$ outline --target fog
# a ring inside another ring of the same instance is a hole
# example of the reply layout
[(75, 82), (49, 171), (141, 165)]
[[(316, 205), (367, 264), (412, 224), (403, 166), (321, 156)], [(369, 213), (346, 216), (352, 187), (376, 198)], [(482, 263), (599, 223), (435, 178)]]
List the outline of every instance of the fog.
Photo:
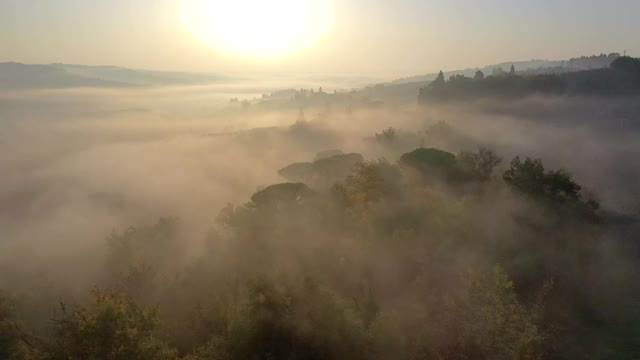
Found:
[[(213, 248), (230, 246), (210, 241), (212, 228), (224, 234), (218, 221), (220, 210), (230, 203), (238, 207), (250, 201), (252, 194), (273, 184), (289, 182), (277, 172), (289, 164), (312, 161), (318, 152), (335, 149), (360, 154), (367, 160), (385, 159), (393, 165), (406, 153), (421, 147), (433, 147), (456, 154), (486, 147), (503, 159), (494, 174), (494, 182), (501, 183), (501, 175), (515, 156), (540, 158), (547, 169), (567, 168), (585, 191), (597, 199), (606, 213), (635, 218), (640, 209), (639, 116), (639, 98), (533, 97), (515, 101), (484, 100), (462, 103), (447, 103), (425, 106), (398, 104), (348, 109), (341, 105), (304, 108), (260, 108), (260, 95), (267, 87), (169, 87), (150, 89), (87, 89), (8, 91), (0, 94), (0, 288), (26, 298), (27, 317), (41, 325), (59, 301), (82, 301), (93, 286), (105, 286), (105, 264), (110, 253), (107, 237), (131, 227), (151, 226), (161, 218), (176, 218), (180, 225), (179, 248), (186, 256), (175, 256), (176, 267), (183, 268)], [(256, 256), (256, 264), (272, 256), (279, 273), (302, 274), (306, 266), (322, 267), (303, 260), (332, 249), (347, 261), (367, 265), (378, 282), (378, 307), (411, 308), (417, 295), (397, 282), (399, 260), (385, 252), (386, 247), (362, 248), (355, 235), (329, 228), (325, 234), (316, 232), (321, 225), (299, 212), (288, 216), (300, 220), (299, 233), (277, 239), (279, 254)], [(498, 240), (515, 235), (517, 223), (509, 216), (526, 208), (523, 201), (493, 187), (476, 203), (469, 206), (473, 224)], [(625, 253), (617, 244), (617, 227), (608, 228), (602, 258), (579, 271), (599, 271), (616, 268), (609, 287), (638, 275), (630, 272), (634, 254)], [(470, 248), (459, 251), (448, 267), (493, 266), (494, 261)], [(406, 204), (442, 201), (437, 198), (406, 199), (387, 205), (385, 213)], [(396, 131), (392, 142), (376, 141), (375, 134), (391, 127)], [(247, 99), (251, 105), (244, 109), (229, 105), (229, 98)], [(431, 252), (432, 241), (414, 248), (414, 257)], [(234, 261), (217, 254), (212, 261), (222, 267)], [(609, 275), (585, 274), (585, 278), (600, 282)], [(250, 260), (255, 247), (240, 250)], [(577, 229), (571, 237), (579, 237), (589, 231)], [(236, 264), (221, 273), (231, 277)], [(329, 264), (320, 273), (338, 271)], [(397, 237), (412, 235), (394, 232)], [(336, 280), (327, 274), (327, 283)], [(456, 238), (453, 232), (443, 238)], [(335, 238), (321, 239), (331, 233)], [(437, 281), (445, 283), (448, 275)], [(179, 343), (181, 352), (187, 345)]]

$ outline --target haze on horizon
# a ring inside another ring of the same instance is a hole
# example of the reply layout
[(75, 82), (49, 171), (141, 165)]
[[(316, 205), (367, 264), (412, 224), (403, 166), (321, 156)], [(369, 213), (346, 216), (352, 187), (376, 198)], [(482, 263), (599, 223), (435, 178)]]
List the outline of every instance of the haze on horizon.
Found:
[[(5, 0), (0, 3), (0, 61), (14, 61), (28, 63), (69, 63), (93, 65), (112, 65), (144, 69), (230, 73), (315, 72), (325, 74), (348, 74), (383, 77), (396, 77), (485, 65), (498, 62), (535, 59), (565, 59), (575, 56), (606, 52), (640, 54), (640, 44), (636, 39), (640, 26), (634, 16), (640, 12), (640, 2), (629, 0), (598, 1), (594, 0), (522, 1), (491, 0), (480, 2), (471, 0), (451, 1), (441, 0), (421, 1), (417, 0), (383, 1), (346, 0), (333, 2), (332, 21), (327, 33), (311, 46), (288, 57), (268, 60), (242, 59), (206, 45), (187, 30), (180, 18), (180, 6), (185, 0), (94, 1), (72, 0), (43, 0), (39, 1)], [(252, 16), (251, 8), (246, 10), (246, 16)]]

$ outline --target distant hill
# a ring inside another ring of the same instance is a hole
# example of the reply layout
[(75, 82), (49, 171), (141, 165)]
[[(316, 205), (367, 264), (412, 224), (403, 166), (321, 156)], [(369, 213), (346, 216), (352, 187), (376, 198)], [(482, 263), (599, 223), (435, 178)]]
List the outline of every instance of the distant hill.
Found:
[[(291, 89), (276, 91), (265, 95), (255, 104), (261, 108), (279, 109), (293, 109), (318, 108), (329, 112), (331, 107), (343, 109), (347, 112), (360, 108), (378, 108), (387, 104), (392, 106), (405, 105), (413, 106), (420, 93), (420, 102), (425, 103), (433, 100), (454, 99), (466, 99), (487, 96), (524, 96), (534, 93), (559, 94), (572, 94), (621, 96), (640, 93), (640, 84), (637, 76), (632, 74), (637, 65), (635, 61), (623, 61), (629, 57), (621, 57), (618, 53), (579, 57), (561, 61), (536, 60), (516, 62), (507, 62), (486, 66), (481, 69), (468, 69), (443, 73), (443, 86), (434, 89), (428, 86), (439, 74), (432, 74), (412, 77), (385, 83), (379, 83), (348, 91), (324, 92), (321, 88), (316, 91), (312, 89)], [(478, 70), (483, 71), (482, 80), (473, 80)], [(625, 71), (612, 66), (616, 62), (629, 71)], [(512, 64), (515, 72), (510, 74)], [(317, 116), (321, 116), (325, 113), (321, 112)]]
[[(547, 60), (537, 60), (506, 62), (485, 66), (481, 68), (472, 68), (443, 72), (445, 79), (462, 76), (467, 77), (473, 77), (477, 71), (482, 71), (486, 76), (497, 75), (508, 72), (513, 64), (517, 74), (523, 76), (562, 74), (566, 74), (584, 71), (603, 69), (609, 68), (612, 62), (621, 56), (619, 54), (613, 53), (573, 58), (568, 60), (551, 61)], [(386, 103), (402, 103), (409, 104), (414, 103), (419, 90), (437, 78), (438, 72), (399, 79), (386, 83), (371, 85), (359, 90), (359, 94), (375, 101), (380, 101)]]
[(420, 89), (418, 98), (420, 103), (427, 104), (434, 101), (451, 100), (467, 100), (492, 97), (507, 98), (513, 98), (529, 96), (535, 94), (578, 95), (613, 96), (635, 96), (640, 94), (640, 59), (625, 56), (618, 57), (606, 68), (597, 68), (578, 71), (554, 73), (535, 73), (531, 74), (511, 72), (485, 76), (472, 77), (460, 75), (452, 76), (447, 80), (442, 76)]
[[(548, 60), (537, 60), (506, 62), (490, 65), (480, 68), (469, 68), (462, 70), (447, 71), (443, 74), (447, 77), (461, 75), (471, 77), (478, 71), (482, 71), (486, 76), (501, 70), (508, 71), (513, 64), (518, 73), (535, 74), (552, 74), (608, 68), (614, 60), (621, 56), (619, 53), (612, 53), (589, 56), (584, 56), (567, 60), (552, 61)], [(432, 74), (421, 75), (398, 79), (391, 82), (391, 84), (402, 84), (433, 81), (438, 75), (438, 73), (430, 73)]]
[(128, 84), (108, 80), (77, 75), (68, 72), (62, 68), (50, 65), (29, 65), (17, 63), (0, 63), (0, 88), (56, 88), (79, 87), (113, 87), (132, 86)]
[[(472, 76), (478, 71), (482, 71), (489, 74), (496, 69), (501, 68), (507, 71), (512, 64), (521, 71), (525, 70), (553, 68), (563, 65), (564, 61), (532, 60), (528, 61), (524, 61), (506, 62), (485, 66), (481, 68), (468, 68), (461, 70), (445, 71), (444, 74), (446, 77), (459, 75)], [(420, 75), (403, 78), (392, 81), (391, 84), (404, 84), (421, 82), (423, 83), (433, 81), (438, 75), (438, 73), (429, 73), (431, 74)]]
[(220, 81), (226, 78), (221, 76), (208, 74), (169, 72), (138, 70), (109, 66), (94, 66), (59, 64), (35, 65), (11, 62), (7, 63), (0, 63), (0, 89), (16, 88), (20, 89), (29, 88), (60, 88), (83, 87), (127, 87), (206, 84)]

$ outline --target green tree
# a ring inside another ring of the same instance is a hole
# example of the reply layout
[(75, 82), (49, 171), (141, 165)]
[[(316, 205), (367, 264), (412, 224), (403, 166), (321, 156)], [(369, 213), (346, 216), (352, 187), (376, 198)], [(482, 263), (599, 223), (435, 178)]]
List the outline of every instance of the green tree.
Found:
[(54, 360), (80, 359), (93, 360), (107, 359), (112, 360), (153, 360), (176, 359), (177, 354), (158, 338), (155, 334), (159, 324), (158, 315), (156, 308), (144, 308), (122, 293), (114, 291), (101, 291), (95, 290), (93, 294), (93, 302), (88, 306), (77, 306), (71, 311), (62, 303), (60, 315), (53, 319), (54, 327), (54, 334), (51, 344), (44, 349), (44, 358)]
[(445, 179), (455, 171), (456, 163), (456, 156), (448, 152), (434, 148), (420, 148), (402, 155), (399, 162), (400, 164), (417, 170), (427, 179), (432, 177)]
[(367, 335), (363, 324), (350, 304), (335, 293), (311, 279), (306, 279), (300, 284), (291, 284), (287, 282), (276, 282), (264, 278), (248, 281), (242, 292), (242, 297), (223, 331), (213, 335), (210, 341), (187, 360), (212, 359), (239, 360), (252, 359), (262, 360), (275, 359), (295, 359), (318, 360), (345, 359), (367, 359)]
[[(581, 203), (581, 186), (574, 181), (571, 173), (563, 169), (555, 170), (546, 172), (541, 160), (526, 158), (524, 162), (518, 157), (512, 160), (510, 168), (503, 173), (503, 178), (507, 184), (517, 191), (531, 197), (535, 198), (542, 199), (556, 203)], [(598, 204), (592, 199), (588, 199), (586, 205), (594, 210), (598, 208)]]
[(563, 169), (553, 171), (549, 171), (545, 176), (545, 193), (554, 200), (572, 200), (577, 201), (580, 197), (581, 186), (574, 182), (570, 173)]
[(512, 160), (510, 168), (503, 173), (503, 178), (507, 184), (508, 184), (519, 192), (532, 196), (539, 196), (543, 194), (545, 189), (545, 170), (541, 160), (537, 159), (533, 160), (527, 157), (524, 162), (517, 156)]
[(319, 159), (313, 162), (313, 169), (315, 177), (319, 180), (318, 183), (331, 186), (335, 183), (343, 180), (350, 174), (357, 163), (364, 161), (363, 155), (355, 153), (351, 153), (349, 154), (340, 154)]
[(458, 155), (457, 159), (459, 166), (465, 175), (469, 176), (473, 180), (481, 182), (486, 182), (490, 180), (494, 170), (501, 162), (503, 160), (490, 150), (485, 148), (480, 148), (478, 152), (474, 153), (468, 152), (463, 152)]
[[(500, 359), (509, 360), (513, 359), (532, 360), (541, 358), (541, 346), (544, 340), (544, 336), (536, 324), (537, 314), (531, 312), (519, 303), (515, 293), (513, 284), (501, 268), (496, 267), (493, 272), (472, 272), (465, 277), (463, 289), (459, 299), (453, 304), (448, 305), (453, 316), (449, 321), (458, 322), (453, 326), (461, 330), (458, 334), (452, 334), (452, 340), (457, 339), (458, 344), (462, 345), (457, 351), (462, 353), (471, 350), (469, 356), (479, 359)], [(451, 348), (445, 347), (445, 354)], [(458, 352), (457, 356), (463, 355)]]
[(338, 196), (348, 208), (355, 209), (364, 210), (371, 204), (379, 201), (385, 198), (400, 196), (400, 191), (399, 186), (401, 179), (401, 174), (398, 168), (384, 159), (380, 159), (377, 161), (368, 161), (360, 162), (356, 164), (351, 175), (342, 183), (338, 184), (333, 188), (334, 194)]
[(280, 175), (293, 182), (303, 182), (315, 188), (327, 188), (337, 182), (344, 180), (351, 172), (355, 164), (364, 160), (363, 156), (355, 153), (345, 154), (338, 150), (330, 150), (318, 154), (313, 162), (294, 163), (278, 171)]
[(313, 194), (313, 191), (306, 185), (302, 183), (283, 183), (269, 186), (264, 189), (259, 191), (252, 195), (251, 200), (253, 205), (257, 207), (264, 207), (296, 204), (301, 202), (306, 198)]

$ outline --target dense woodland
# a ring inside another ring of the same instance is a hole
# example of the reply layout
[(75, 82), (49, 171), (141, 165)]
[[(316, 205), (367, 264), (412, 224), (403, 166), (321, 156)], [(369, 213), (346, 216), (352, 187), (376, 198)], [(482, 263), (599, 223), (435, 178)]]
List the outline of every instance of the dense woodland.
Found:
[[(535, 75), (543, 74), (564, 73), (605, 68), (610, 67), (611, 63), (622, 55), (618, 53), (613, 53), (605, 54), (603, 53), (598, 55), (584, 56), (559, 61), (535, 59), (526, 61), (508, 62), (490, 65), (480, 68), (472, 68), (450, 71), (442, 73), (447, 77), (460, 75), (469, 77), (473, 77), (478, 71), (488, 74), (498, 73), (513, 65), (517, 68), (519, 74)], [(434, 73), (432, 74), (422, 75), (399, 79), (392, 82), (394, 84), (404, 84), (426, 82), (430, 82), (436, 79), (440, 73)]]
[[(426, 146), (403, 153), (398, 159), (365, 159), (360, 155), (328, 150), (305, 163), (295, 163), (278, 171), (288, 181), (260, 189), (243, 204), (229, 204), (214, 217), (204, 251), (189, 257), (181, 239), (186, 230), (179, 218), (163, 218), (156, 223), (117, 231), (104, 239), (109, 249), (102, 274), (83, 301), (51, 303), (45, 319), (32, 316), (43, 298), (52, 298), (44, 287), (35, 299), (5, 291), (0, 298), (0, 359), (496, 359), (632, 358), (640, 354), (638, 305), (640, 294), (633, 271), (620, 266), (613, 271), (606, 244), (607, 232), (624, 233), (626, 251), (638, 253), (636, 220), (600, 209), (596, 196), (583, 189), (566, 169), (549, 169), (539, 160), (524, 156), (506, 160), (487, 148), (456, 154)], [(377, 146), (401, 148), (407, 144), (392, 127), (368, 139)], [(431, 130), (442, 134), (444, 123)]]
[(419, 103), (427, 103), (434, 100), (464, 100), (491, 97), (520, 98), (537, 94), (550, 95), (615, 96), (640, 94), (640, 59), (623, 56), (615, 59), (608, 68), (559, 73), (533, 74), (519, 74), (513, 65), (508, 72), (499, 68), (487, 77), (481, 70), (472, 77), (461, 75), (451, 76), (447, 82), (442, 72), (435, 80), (420, 90)]

